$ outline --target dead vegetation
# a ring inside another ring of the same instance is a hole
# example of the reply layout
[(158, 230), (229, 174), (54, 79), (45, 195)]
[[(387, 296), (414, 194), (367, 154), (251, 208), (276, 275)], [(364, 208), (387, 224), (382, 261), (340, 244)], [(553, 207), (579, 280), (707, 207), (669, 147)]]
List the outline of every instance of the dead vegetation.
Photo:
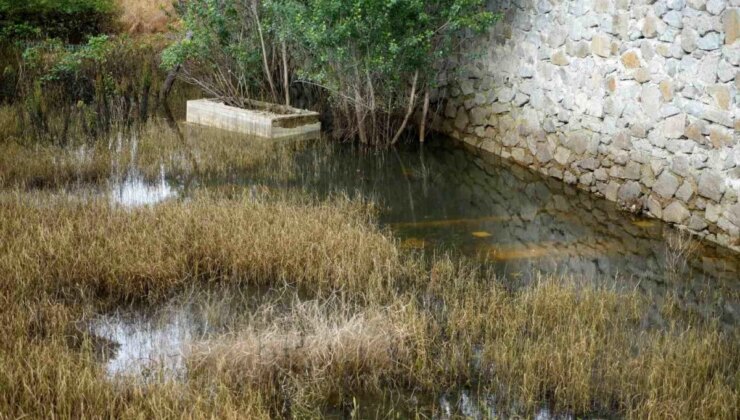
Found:
[[(504, 407), (518, 407), (518, 413), (530, 413), (546, 402), (561, 412), (620, 414), (636, 417), (672, 417), (687, 413), (706, 418), (736, 418), (739, 358), (738, 337), (709, 323), (673, 322), (668, 329), (646, 329), (642, 324), (648, 302), (636, 293), (625, 293), (561, 279), (548, 278), (519, 290), (507, 290), (501, 281), (474, 265), (438, 256), (429, 268), (415, 255), (402, 253), (395, 239), (373, 225), (372, 213), (363, 202), (339, 198), (326, 202), (294, 197), (230, 198), (202, 194), (187, 202), (169, 202), (152, 208), (126, 209), (103, 202), (39, 193), (4, 192), (0, 200), (0, 266), (3, 343), (0, 347), (0, 412), (21, 415), (90, 416), (140, 414), (163, 415), (181, 410), (192, 415), (234, 415), (241, 410), (263, 417), (287, 412), (297, 415), (318, 415), (326, 405), (346, 404), (355, 395), (390, 389), (434, 393), (465, 385), (496, 396)], [(305, 297), (281, 305), (268, 299), (243, 322), (232, 322), (233, 312), (214, 313), (220, 324), (232, 326), (223, 337), (194, 343), (188, 359), (190, 378), (183, 383), (164, 381), (144, 385), (134, 380), (113, 386), (106, 379), (95, 356), (92, 336), (74, 329), (79, 320), (127, 302), (157, 302), (198, 285), (262, 286), (278, 290), (304, 290)]]
[(169, 30), (168, 26), (172, 23), (171, 15), (173, 12), (173, 0), (116, 0), (119, 9), (121, 14), (119, 18), (124, 30), (130, 34), (142, 34), (163, 33)]

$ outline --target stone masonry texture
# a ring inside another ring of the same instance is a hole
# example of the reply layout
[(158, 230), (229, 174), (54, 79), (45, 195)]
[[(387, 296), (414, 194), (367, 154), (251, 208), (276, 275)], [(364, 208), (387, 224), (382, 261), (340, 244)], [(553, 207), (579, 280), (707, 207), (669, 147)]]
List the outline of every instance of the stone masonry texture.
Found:
[(504, 16), (487, 35), (467, 38), (460, 56), (450, 58), (449, 68), (433, 95), (446, 105), (434, 124), (437, 129), (457, 139), (613, 201), (628, 210), (653, 216), (686, 228), (709, 240), (740, 250), (740, 62), (740, 0), (491, 0), (489, 7)]

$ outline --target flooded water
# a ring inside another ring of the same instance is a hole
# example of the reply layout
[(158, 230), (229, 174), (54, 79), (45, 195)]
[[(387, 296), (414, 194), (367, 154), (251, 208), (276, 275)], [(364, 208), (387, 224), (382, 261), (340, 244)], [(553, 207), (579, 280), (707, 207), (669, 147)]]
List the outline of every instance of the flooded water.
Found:
[[(112, 184), (110, 200), (126, 206), (154, 205), (165, 200), (187, 198), (189, 187), (248, 189), (297, 189), (324, 197), (334, 193), (358, 194), (374, 200), (380, 206), (380, 223), (389, 227), (401, 238), (404, 248), (451, 251), (490, 264), (514, 286), (527, 283), (542, 272), (616, 284), (627, 289), (636, 288), (653, 297), (657, 305), (669, 295), (677, 299), (684, 308), (705, 318), (716, 318), (728, 328), (736, 328), (740, 315), (740, 257), (730, 250), (687, 238), (659, 221), (635, 216), (618, 210), (614, 204), (499, 159), (473, 151), (444, 138), (436, 138), (424, 145), (412, 145), (389, 151), (368, 151), (355, 146), (315, 142), (305, 145), (295, 156), (293, 176), (281, 180), (253, 172), (236, 172), (215, 176), (170, 177), (164, 171), (156, 182), (146, 182), (130, 169)], [(99, 317), (91, 326), (94, 333), (119, 344), (116, 353), (106, 364), (110, 376), (134, 374), (140, 376), (160, 365), (173, 377), (184, 375), (183, 353), (188, 344), (215, 332), (201, 315), (186, 308), (152, 315), (118, 313)], [(454, 415), (485, 419), (497, 411), (494, 403), (461, 392), (440, 397), (429, 403), (442, 418)], [(556, 418), (544, 407), (537, 418)], [(189, 136), (209, 135), (202, 130), (189, 130)]]

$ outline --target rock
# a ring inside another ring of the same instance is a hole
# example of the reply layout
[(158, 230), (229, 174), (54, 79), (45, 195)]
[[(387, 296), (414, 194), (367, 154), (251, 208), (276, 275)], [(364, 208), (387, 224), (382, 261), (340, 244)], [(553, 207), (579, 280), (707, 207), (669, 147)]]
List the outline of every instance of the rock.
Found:
[(459, 83), (460, 87), (461, 92), (462, 91), (463, 95), (470, 95), (475, 92), (474, 91), (473, 81), (469, 79), (464, 79)]
[(682, 14), (679, 12), (674, 10), (667, 13), (663, 16), (663, 21), (670, 26), (679, 29), (683, 28), (682, 18)]
[(723, 215), (724, 217), (736, 226), (740, 227), (740, 203), (736, 203), (735, 205), (729, 206)]
[(706, 9), (705, 8), (706, 0), (687, 0), (688, 5), (692, 8), (696, 10), (702, 11)]
[(616, 202), (618, 197), (618, 193), (620, 186), (619, 182), (614, 181), (610, 181), (608, 185), (606, 187), (604, 191), (605, 198), (610, 201)]
[(686, 114), (682, 113), (666, 119), (663, 123), (663, 133), (667, 138), (671, 138), (675, 139), (683, 136), (685, 130), (686, 120)]
[(569, 64), (569, 60), (565, 54), (562, 50), (558, 50), (552, 55), (551, 60), (552, 63), (558, 66), (566, 66)]
[(624, 178), (634, 180), (639, 180), (641, 176), (641, 164), (636, 162), (632, 161), (627, 163), (623, 175)]
[(465, 110), (461, 108), (457, 113), (454, 124), (457, 129), (461, 131), (465, 129), (469, 123), (469, 119)]
[(512, 148), (511, 153), (512, 158), (516, 161), (522, 163), (527, 164), (529, 163), (526, 158), (525, 150), (521, 148), (515, 147), (516, 148)]
[(633, 72), (633, 76), (635, 80), (639, 83), (644, 83), (650, 81), (651, 75), (649, 70), (645, 68), (638, 68)]
[(689, 218), (690, 214), (683, 204), (677, 201), (674, 201), (666, 207), (663, 211), (663, 220), (671, 223), (680, 224)]
[(715, 50), (720, 48), (721, 44), (721, 38), (719, 33), (715, 32), (710, 32), (705, 35), (701, 37), (697, 40), (696, 45), (700, 50), (710, 51)]
[(716, 225), (721, 229), (727, 232), (728, 236), (732, 237), (736, 237), (740, 236), (740, 229), (735, 225), (731, 223), (724, 217), (720, 217)]
[(720, 202), (725, 186), (723, 177), (718, 173), (710, 171), (705, 171), (700, 174), (698, 185), (698, 189), (697, 191), (700, 196), (708, 198), (716, 202)]
[(664, 80), (659, 83), (659, 88), (664, 102), (668, 102), (672, 100), (673, 98), (673, 85), (670, 80)]
[(668, 104), (664, 105), (663, 105), (660, 110), (661, 117), (666, 118), (674, 116), (679, 114), (680, 113), (680, 109), (676, 106), (671, 103)]
[(679, 186), (679, 182), (678, 178), (674, 176), (671, 172), (667, 171), (663, 171), (661, 175), (658, 178), (653, 186), (653, 191), (661, 197), (665, 199), (669, 199), (673, 197), (677, 190)]
[(662, 218), (662, 207), (660, 203), (655, 197), (651, 196), (647, 199), (646, 204), (647, 208), (649, 212), (650, 213), (654, 216), (658, 218)]
[(592, 53), (602, 57), (609, 57), (611, 53), (611, 43), (610, 38), (606, 35), (602, 34), (594, 35), (591, 41), (591, 49)]
[(496, 102), (491, 105), (491, 110), (492, 114), (502, 114), (507, 112), (511, 108), (507, 104), (499, 102)]
[(706, 120), (712, 122), (722, 125), (729, 128), (734, 128), (733, 126), (734, 120), (729, 112), (725, 112), (714, 108), (709, 107), (705, 107), (702, 112), (701, 117)]
[(632, 69), (640, 67), (640, 60), (639, 56), (635, 50), (631, 50), (624, 53), (621, 57), (621, 61), (625, 68)]
[(736, 71), (733, 66), (723, 59), (719, 64), (717, 68), (717, 76), (721, 82), (725, 83), (735, 79), (736, 75)]
[(645, 38), (655, 38), (657, 34), (657, 18), (653, 15), (647, 15), (642, 22), (641, 29), (642, 33)]
[(600, 165), (599, 160), (596, 159), (596, 158), (590, 157), (577, 162), (576, 163), (580, 168), (592, 171), (599, 167)]
[(681, 37), (681, 47), (686, 53), (691, 53), (697, 49), (698, 34), (695, 30), (691, 29), (687, 29), (682, 32)]
[(730, 45), (734, 43), (740, 36), (740, 9), (736, 8), (732, 8), (734, 9), (729, 9), (724, 13), (722, 18), (723, 28), (725, 35), (725, 44)]
[(620, 202), (627, 203), (631, 203), (640, 197), (642, 191), (641, 186), (638, 182), (634, 181), (628, 181), (620, 187), (618, 191), (618, 198)]
[(714, 15), (719, 15), (725, 8), (727, 4), (728, 0), (708, 0), (706, 3), (706, 10)]
[(688, 203), (694, 193), (694, 188), (692, 184), (688, 181), (684, 181), (680, 188), (676, 191), (675, 196), (677, 198), (685, 203)]
[(681, 176), (686, 177), (690, 175), (690, 166), (689, 159), (684, 155), (677, 155), (673, 157), (672, 162), (671, 168), (673, 172)]
[(707, 203), (705, 211), (705, 219), (711, 223), (716, 223), (719, 219), (722, 209), (720, 205), (712, 203)]
[(722, 109), (726, 110), (730, 110), (730, 91), (728, 87), (723, 85), (716, 85), (709, 88), (709, 92), (714, 99), (717, 106)]
[(667, 0), (667, 7), (673, 10), (683, 10), (686, 4), (686, 0)]
[(704, 230), (708, 225), (706, 221), (701, 217), (695, 214), (692, 214), (689, 220), (688, 225), (689, 229), (694, 230), (692, 231), (700, 232)]
[(511, 101), (514, 97), (514, 90), (508, 87), (504, 87), (500, 89), (499, 89), (497, 93), (497, 98), (499, 102), (503, 103), (507, 103)]
[(715, 148), (720, 149), (732, 145), (733, 141), (733, 135), (732, 130), (727, 129), (713, 124), (710, 128), (710, 134), (709, 136), (710, 142)]
[(548, 146), (544, 143), (538, 143), (536, 150), (536, 154), (535, 156), (537, 161), (544, 164), (548, 162), (553, 158)]
[(695, 141), (700, 142), (704, 140), (703, 132), (706, 125), (703, 120), (696, 120), (687, 126), (686, 131), (685, 129), (684, 135), (688, 138)]
[(564, 175), (563, 176), (563, 181), (567, 183), (568, 184), (576, 184), (577, 182), (577, 177), (569, 171), (565, 171)]
[(629, 133), (624, 131), (620, 131), (613, 139), (612, 144), (615, 147), (621, 150), (630, 150), (632, 147), (632, 142)]
[(470, 120), (474, 126), (481, 126), (486, 125), (488, 118), (490, 115), (490, 109), (483, 107), (479, 107), (477, 108), (473, 108), (470, 113)]
[(551, 31), (548, 36), (547, 43), (551, 48), (558, 48), (565, 44), (566, 39), (568, 36), (568, 32), (565, 28), (560, 26), (555, 26)]
[(640, 95), (640, 102), (645, 115), (654, 120), (660, 118), (661, 93), (657, 86), (647, 84), (649, 85), (643, 85)]
[(607, 171), (603, 168), (598, 169), (594, 171), (594, 176), (597, 180), (601, 181), (605, 181), (608, 179), (608, 175)]

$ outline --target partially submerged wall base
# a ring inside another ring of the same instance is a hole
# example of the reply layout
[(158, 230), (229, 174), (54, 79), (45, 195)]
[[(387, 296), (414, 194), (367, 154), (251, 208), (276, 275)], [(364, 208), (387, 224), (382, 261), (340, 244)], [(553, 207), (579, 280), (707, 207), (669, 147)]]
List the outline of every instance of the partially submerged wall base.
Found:
[(244, 109), (226, 105), (215, 100), (207, 99), (187, 100), (186, 118), (187, 122), (269, 139), (302, 138), (311, 138), (319, 136), (321, 127), (318, 113), (289, 107), (251, 101), (255, 105), (255, 109)]
[(740, 59), (740, 0), (597, 0), (591, 1), (505, 0), (496, 2), (505, 16), (486, 40), (471, 40), (471, 45), (483, 46), (485, 57), (451, 66), (463, 70), (443, 81), (439, 94), (446, 98), (446, 106), (436, 128), (460, 140), (616, 202), (631, 211), (642, 212), (686, 228), (710, 240), (740, 250), (740, 110), (738, 106)]

